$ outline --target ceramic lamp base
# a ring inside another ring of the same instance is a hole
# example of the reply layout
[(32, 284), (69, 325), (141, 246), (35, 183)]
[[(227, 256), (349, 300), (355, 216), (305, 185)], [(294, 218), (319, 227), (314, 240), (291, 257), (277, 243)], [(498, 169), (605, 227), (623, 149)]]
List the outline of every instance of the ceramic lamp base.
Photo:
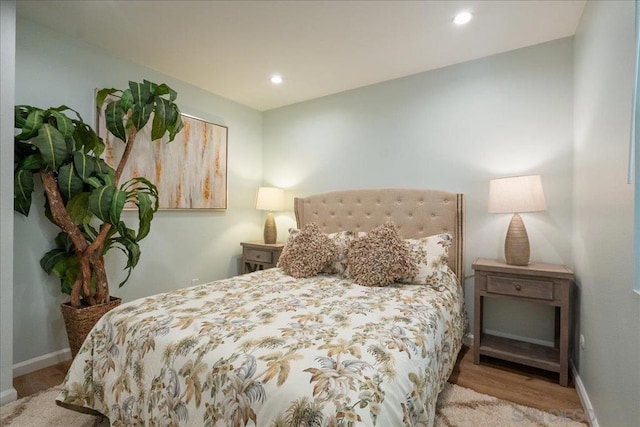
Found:
[(507, 264), (512, 265), (524, 266), (529, 265), (530, 255), (530, 248), (528, 236), (524, 223), (520, 215), (516, 213), (513, 216), (510, 222), (505, 241), (505, 256)]
[(264, 227), (264, 242), (267, 244), (275, 244), (277, 239), (277, 231), (274, 216), (272, 212), (268, 212)]

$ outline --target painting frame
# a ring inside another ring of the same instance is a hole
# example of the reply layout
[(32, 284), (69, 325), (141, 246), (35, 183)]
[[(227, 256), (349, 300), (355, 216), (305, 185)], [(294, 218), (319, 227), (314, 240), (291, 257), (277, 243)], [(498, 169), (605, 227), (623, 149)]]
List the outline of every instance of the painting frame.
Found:
[[(167, 136), (155, 141), (151, 140), (151, 130), (152, 116), (147, 124), (139, 133), (130, 158), (124, 169), (121, 182), (125, 182), (136, 175), (147, 178), (158, 187), (159, 197), (159, 210), (166, 211), (200, 210), (207, 211), (227, 211), (228, 204), (228, 127), (189, 114), (181, 113), (184, 127), (170, 144)], [(96, 121), (98, 134), (104, 141), (105, 149), (101, 157), (110, 165), (115, 165), (124, 151), (125, 144), (105, 129), (104, 110), (110, 99), (118, 99), (111, 94), (97, 113)]]

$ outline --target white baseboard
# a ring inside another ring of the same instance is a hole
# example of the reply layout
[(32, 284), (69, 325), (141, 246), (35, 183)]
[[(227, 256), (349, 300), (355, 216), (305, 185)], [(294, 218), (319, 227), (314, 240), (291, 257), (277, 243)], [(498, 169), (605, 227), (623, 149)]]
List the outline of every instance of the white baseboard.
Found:
[(462, 341), (464, 345), (472, 348), (473, 347), (474, 339), (474, 335), (469, 333), (464, 336)]
[(585, 412), (585, 421), (589, 422), (591, 427), (600, 427), (596, 417), (594, 409), (591, 403), (586, 390), (582, 381), (572, 360), (570, 364), (574, 380), (575, 387)]
[(69, 348), (65, 349), (27, 360), (13, 365), (13, 378), (23, 375), (66, 361), (71, 359), (71, 352)]
[(16, 400), (17, 400), (17, 391), (12, 386), (10, 389), (0, 392), (0, 406), (10, 403)]

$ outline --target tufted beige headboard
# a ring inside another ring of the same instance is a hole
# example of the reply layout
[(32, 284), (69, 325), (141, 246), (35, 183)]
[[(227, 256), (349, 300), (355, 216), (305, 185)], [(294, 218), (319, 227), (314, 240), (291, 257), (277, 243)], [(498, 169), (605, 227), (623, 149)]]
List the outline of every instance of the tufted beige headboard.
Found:
[(464, 275), (463, 248), (464, 239), (463, 231), (463, 194), (442, 191), (421, 189), (391, 189), (368, 189), (335, 191), (294, 199), (294, 207), (298, 229), (310, 222), (315, 222), (323, 232), (328, 233), (344, 230), (361, 231), (368, 231), (390, 220), (398, 226), (401, 235), (405, 238), (424, 237), (445, 232), (451, 233), (454, 237), (454, 242), (449, 252), (449, 265), (462, 282)]

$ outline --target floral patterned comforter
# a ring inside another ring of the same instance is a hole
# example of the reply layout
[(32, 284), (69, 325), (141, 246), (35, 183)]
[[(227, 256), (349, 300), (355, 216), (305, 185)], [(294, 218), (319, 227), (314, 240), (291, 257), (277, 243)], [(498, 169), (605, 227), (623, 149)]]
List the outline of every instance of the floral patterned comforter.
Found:
[(433, 424), (436, 399), (452, 369), (461, 344), (465, 324), (462, 291), (452, 272), (437, 286), (397, 285), (378, 288), (363, 287), (338, 276), (322, 275), (306, 279), (296, 279), (282, 273), (280, 269), (271, 269), (141, 299), (124, 304), (105, 315), (91, 332), (73, 363), (57, 399), (65, 403), (92, 408), (106, 415), (113, 426), (145, 425), (152, 426), (403, 426), (428, 426)]

